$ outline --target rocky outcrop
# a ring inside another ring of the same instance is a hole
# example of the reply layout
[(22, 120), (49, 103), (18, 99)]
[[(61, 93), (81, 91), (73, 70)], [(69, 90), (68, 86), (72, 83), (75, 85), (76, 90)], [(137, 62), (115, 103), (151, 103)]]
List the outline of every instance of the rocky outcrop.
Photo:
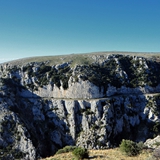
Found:
[(138, 142), (147, 140), (147, 139), (159, 134), (160, 128), (160, 76), (160, 64), (157, 62), (150, 61), (141, 57), (134, 57), (118, 55), (102, 56), (92, 56), (94, 62), (87, 65), (74, 65), (70, 62), (66, 62), (59, 64), (49, 66), (48, 63), (37, 62), (29, 63), (23, 66), (2, 65), (0, 75), (0, 121), (1, 125), (0, 132), (0, 158), (19, 159), (37, 159), (52, 155), (59, 149), (67, 145), (76, 145), (91, 149), (97, 149), (113, 147), (119, 145), (122, 139), (130, 139)]
[(160, 147), (160, 135), (159, 135), (153, 139), (146, 139), (148, 140), (144, 143), (146, 147), (147, 146), (148, 148), (152, 148), (155, 149)]
[[(14, 104), (16, 102), (9, 100), (11, 99), (2, 98), (1, 96), (0, 101), (1, 101), (0, 106), (0, 121), (1, 125), (0, 132), (0, 144), (1, 156), (0, 154), (1, 159), (9, 159), (22, 158), (22, 160), (25, 156), (25, 159), (35, 159), (36, 157), (36, 149), (32, 142), (30, 134), (27, 130), (27, 129), (21, 118), (17, 113)], [(13, 112), (12, 110), (13, 108)]]
[(30, 97), (35, 95), (41, 97), (64, 98), (81, 98), (85, 99), (98, 98), (119, 94), (156, 93), (160, 93), (160, 63), (140, 57), (132, 56), (114, 55), (104, 56), (106, 55), (100, 56), (91, 56), (93, 62), (86, 65), (77, 65), (73, 66), (71, 62), (64, 63), (51, 66), (48, 65), (48, 63), (43, 63), (35, 62), (29, 63), (24, 66), (13, 66), (10, 64), (6, 64), (1, 66), (1, 76), (6, 79), (10, 79), (14, 80), (14, 83), (19, 83), (17, 84), (24, 87), (23, 89), (21, 86), (20, 95), (26, 97)]
[[(7, 123), (2, 131), (1, 144), (4, 147), (11, 145), (14, 148), (22, 152), (26, 156), (35, 159), (36, 156), (45, 157), (54, 154), (58, 149), (68, 145), (76, 145), (91, 149), (96, 149), (113, 147), (119, 144), (122, 139), (131, 139), (135, 141), (144, 141), (155, 133), (154, 129), (155, 125), (155, 122), (159, 120), (158, 116), (160, 112), (156, 113), (156, 105), (159, 101), (159, 97), (155, 99), (155, 96), (133, 95), (127, 96), (116, 96), (108, 98), (85, 100), (53, 99), (55, 98), (28, 98), (14, 97), (10, 100), (3, 97), (3, 102), (1, 105), (2, 113), (5, 112), (8, 116), (7, 120), (3, 118), (2, 123)], [(12, 129), (14, 128), (13, 136), (10, 135), (11, 133), (7, 131)], [(152, 101), (154, 106), (148, 106)], [(8, 124), (9, 122), (14, 124), (14, 126)], [(9, 140), (4, 137), (11, 137)], [(5, 115), (0, 117), (5, 117)]]

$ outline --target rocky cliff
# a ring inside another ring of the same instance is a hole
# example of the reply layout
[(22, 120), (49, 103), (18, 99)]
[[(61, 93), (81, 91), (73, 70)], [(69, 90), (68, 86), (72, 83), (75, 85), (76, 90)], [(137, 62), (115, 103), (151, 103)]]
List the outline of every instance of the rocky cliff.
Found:
[(0, 67), (0, 134), (0, 157), (3, 159), (37, 159), (52, 155), (59, 149), (67, 145), (76, 145), (91, 149), (96, 149), (113, 147), (119, 145), (122, 139), (130, 139), (136, 141), (146, 141), (146, 139), (154, 137), (160, 133), (160, 65), (158, 56), (150, 56), (146, 57), (133, 55), (115, 54), (99, 54), (72, 55), (57, 57), (51, 57), (35, 59), (30, 59), (15, 61), (3, 64)]

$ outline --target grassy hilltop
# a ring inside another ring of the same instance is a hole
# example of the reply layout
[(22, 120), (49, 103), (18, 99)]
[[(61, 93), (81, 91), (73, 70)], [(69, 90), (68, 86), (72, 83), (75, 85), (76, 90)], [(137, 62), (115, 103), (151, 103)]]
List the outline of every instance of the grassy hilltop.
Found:
[(114, 54), (127, 55), (132, 56), (136, 56), (143, 57), (151, 59), (158, 61), (160, 61), (160, 53), (158, 52), (122, 52), (124, 51), (120, 52), (110, 51), (112, 52), (94, 52), (90, 53), (76, 54), (63, 55), (49, 56), (43, 56), (31, 57), (20, 59), (15, 60), (5, 63), (9, 63), (13, 65), (24, 65), (31, 62), (48, 62), (49, 65), (55, 65), (61, 63), (67, 62), (71, 62), (73, 66), (75, 64), (81, 65), (86, 64), (90, 64), (94, 62), (93, 56), (97, 55), (98, 56), (105, 56)]

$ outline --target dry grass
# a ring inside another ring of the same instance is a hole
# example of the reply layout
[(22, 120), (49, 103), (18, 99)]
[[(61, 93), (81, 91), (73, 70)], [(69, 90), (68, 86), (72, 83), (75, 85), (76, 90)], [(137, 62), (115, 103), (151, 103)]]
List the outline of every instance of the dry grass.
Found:
[(81, 65), (91, 63), (94, 61), (92, 57), (94, 55), (104, 55), (119, 54), (123, 55), (138, 56), (148, 58), (155, 60), (160, 61), (160, 53), (154, 53), (136, 52), (117, 52), (112, 51), (110, 52), (96, 52), (80, 54), (72, 54), (66, 55), (48, 56), (41, 56), (25, 58), (11, 61), (6, 63), (9, 63), (11, 65), (17, 65), (21, 66), (31, 62), (44, 62), (49, 61), (49, 65), (53, 65), (60, 64), (66, 62), (71, 62), (72, 66), (76, 65), (74, 64), (79, 64)]
[[(125, 155), (120, 152), (119, 148), (114, 148), (116, 149), (100, 150), (90, 150), (89, 153), (89, 158), (87, 159), (94, 160), (145, 160), (152, 155), (151, 154), (151, 153), (147, 151), (144, 151), (139, 155), (135, 157), (129, 157)], [(62, 153), (64, 154), (59, 154), (49, 158), (43, 159), (46, 160), (76, 160), (72, 154), (73, 153)]]

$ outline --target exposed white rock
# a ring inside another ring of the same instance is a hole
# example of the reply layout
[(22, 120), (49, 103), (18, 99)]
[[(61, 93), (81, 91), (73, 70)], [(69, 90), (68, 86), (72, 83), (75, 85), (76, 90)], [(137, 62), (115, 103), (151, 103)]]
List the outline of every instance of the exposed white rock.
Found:
[(145, 143), (144, 143), (147, 147), (151, 148), (155, 148), (154, 149), (158, 147), (159, 145), (160, 147), (160, 135), (159, 135), (153, 139), (147, 139)]
[[(157, 92), (160, 92), (160, 85), (155, 82), (150, 82), (149, 78), (149, 74), (153, 74), (146, 60), (140, 57), (133, 57), (130, 62), (133, 66), (134, 74), (139, 78), (136, 74), (142, 74), (141, 79), (131, 83), (140, 83), (134, 87), (134, 84), (129, 84), (131, 80), (129, 71), (119, 62), (118, 55), (92, 55), (91, 60), (93, 58), (99, 73), (103, 69), (103, 74), (96, 73), (93, 77), (92, 64), (89, 71), (88, 66), (78, 65), (71, 68), (69, 72), (64, 73), (60, 72), (67, 67), (71, 67), (68, 62), (51, 66), (51, 70), (39, 75), (41, 65), (45, 65), (49, 62), (32, 62), (26, 65), (30, 67), (33, 72), (30, 74), (22, 67), (11, 72), (7, 65), (2, 66), (0, 74), (1, 78), (0, 89), (0, 147), (6, 147), (12, 144), (12, 150), (17, 149), (26, 155), (21, 159), (36, 159), (39, 157), (45, 157), (55, 153), (58, 149), (68, 145), (76, 145), (91, 149), (101, 149), (118, 145), (123, 137), (137, 141), (144, 141), (152, 134), (151, 130), (152, 124), (159, 121), (160, 114), (158, 108), (160, 103)], [(117, 65), (114, 69), (114, 73), (110, 74), (108, 68), (102, 68), (111, 60), (115, 61), (112, 65)], [(150, 83), (142, 82), (145, 77)], [(8, 78), (16, 79), (8, 82)], [(107, 77), (103, 76), (106, 73), (110, 75)], [(160, 143), (157, 139), (154, 143)], [(86, 73), (82, 72), (86, 69)], [(103, 82), (100, 80), (104, 78)], [(62, 86), (66, 84), (66, 87)], [(149, 84), (156, 83), (153, 85)]]

